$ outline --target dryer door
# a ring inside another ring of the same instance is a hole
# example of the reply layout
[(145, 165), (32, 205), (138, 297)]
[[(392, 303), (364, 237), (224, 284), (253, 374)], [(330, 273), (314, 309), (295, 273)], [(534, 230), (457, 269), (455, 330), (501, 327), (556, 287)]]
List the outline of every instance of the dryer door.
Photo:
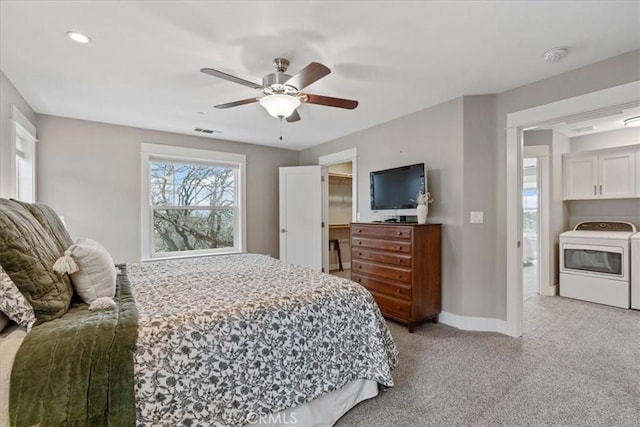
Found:
[(618, 246), (608, 246), (594, 245), (586, 243), (562, 243), (561, 272), (566, 273), (579, 274), (593, 276), (599, 276), (619, 280), (628, 280), (629, 272), (627, 260), (625, 258), (625, 248)]

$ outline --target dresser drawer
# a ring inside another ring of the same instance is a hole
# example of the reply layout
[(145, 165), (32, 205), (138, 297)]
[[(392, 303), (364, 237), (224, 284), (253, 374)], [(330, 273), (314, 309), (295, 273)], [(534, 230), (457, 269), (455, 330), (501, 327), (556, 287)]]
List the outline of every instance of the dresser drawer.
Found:
[(352, 239), (352, 251), (356, 251), (360, 247), (377, 249), (393, 251), (405, 253), (411, 253), (411, 246), (412, 246), (410, 241), (398, 241), (382, 240), (366, 238), (354, 237)]
[(411, 255), (398, 254), (394, 254), (386, 252), (382, 252), (363, 250), (357, 248), (353, 248), (352, 255), (353, 259), (367, 260), (405, 267), (411, 267), (412, 263)]
[(412, 279), (412, 273), (410, 269), (406, 269), (377, 264), (369, 263), (357, 260), (352, 260), (352, 273), (357, 274), (363, 273), (366, 274), (395, 280), (408, 283), (411, 283)]
[(352, 273), (351, 280), (360, 284), (369, 290), (411, 301), (412, 296), (412, 288), (410, 285), (395, 283), (383, 282), (370, 277), (358, 275)]
[(411, 315), (411, 302), (405, 301), (391, 297), (375, 292), (371, 292), (383, 315), (387, 315), (391, 317), (399, 318), (407, 321)]
[(351, 227), (351, 233), (353, 237), (360, 236), (368, 236), (376, 238), (391, 239), (405, 239), (410, 240), (412, 236), (412, 228), (404, 226), (394, 226), (366, 225), (358, 224)]

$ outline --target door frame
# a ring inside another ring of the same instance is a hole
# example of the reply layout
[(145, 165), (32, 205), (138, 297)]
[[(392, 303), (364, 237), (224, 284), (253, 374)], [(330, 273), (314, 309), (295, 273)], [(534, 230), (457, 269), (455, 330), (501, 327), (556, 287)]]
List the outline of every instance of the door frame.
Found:
[(551, 147), (548, 145), (523, 146), (523, 158), (537, 158), (538, 215), (537, 248), (538, 292), (542, 295), (549, 296), (556, 295), (556, 285), (550, 282), (551, 260), (551, 246), (550, 244), (553, 240), (550, 231), (550, 224), (551, 176), (551, 166), (550, 162), (551, 152)]
[(506, 186), (507, 216), (506, 220), (507, 230), (506, 240), (507, 270), (507, 316), (506, 335), (517, 337), (522, 335), (523, 298), (522, 257), (521, 237), (522, 233), (522, 199), (520, 191), (522, 187), (522, 170), (523, 130), (577, 118), (582, 115), (597, 113), (604, 115), (608, 112), (620, 111), (621, 107), (628, 108), (633, 105), (640, 105), (640, 80), (633, 82), (527, 109), (508, 113), (506, 119)]
[[(324, 166), (329, 166), (342, 163), (351, 162), (352, 164), (352, 222), (357, 222), (358, 218), (358, 204), (357, 191), (358, 187), (357, 158), (357, 148), (356, 147), (318, 157), (318, 164)], [(328, 213), (328, 198), (325, 198), (323, 207)]]

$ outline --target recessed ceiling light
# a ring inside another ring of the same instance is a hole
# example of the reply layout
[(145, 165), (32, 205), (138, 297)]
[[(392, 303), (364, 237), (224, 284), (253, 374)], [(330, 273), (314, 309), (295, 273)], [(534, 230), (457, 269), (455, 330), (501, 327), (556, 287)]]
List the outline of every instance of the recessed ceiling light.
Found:
[(564, 47), (555, 47), (545, 52), (543, 56), (546, 62), (552, 63), (556, 62), (565, 57), (568, 53), (568, 48)]
[(624, 120), (624, 122), (625, 126), (632, 127), (640, 127), (640, 116), (635, 116)]
[(83, 43), (84, 44), (89, 43), (90, 40), (88, 36), (85, 35), (78, 32), (70, 31), (68, 31), (67, 34), (71, 39), (79, 43)]

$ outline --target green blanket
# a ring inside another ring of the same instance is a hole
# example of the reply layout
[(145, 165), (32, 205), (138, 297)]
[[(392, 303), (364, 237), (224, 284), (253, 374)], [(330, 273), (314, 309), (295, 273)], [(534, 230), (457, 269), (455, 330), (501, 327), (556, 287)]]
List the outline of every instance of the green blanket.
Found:
[(117, 282), (116, 308), (104, 311), (89, 311), (86, 303), (74, 302), (64, 316), (35, 327), (27, 334), (16, 356), (11, 376), (10, 407), (10, 425), (20, 427), (38, 424), (42, 427), (59, 426), (135, 426), (135, 414), (133, 351), (136, 343), (138, 316), (125, 266), (121, 264)]

